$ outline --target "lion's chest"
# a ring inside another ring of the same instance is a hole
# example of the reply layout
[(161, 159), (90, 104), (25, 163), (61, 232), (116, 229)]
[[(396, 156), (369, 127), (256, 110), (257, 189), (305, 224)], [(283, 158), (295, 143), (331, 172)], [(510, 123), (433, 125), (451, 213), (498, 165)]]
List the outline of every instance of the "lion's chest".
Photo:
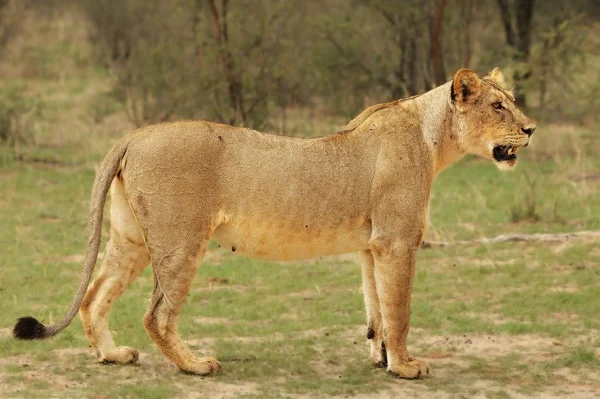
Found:
[(252, 218), (244, 218), (220, 224), (214, 232), (213, 237), (222, 247), (254, 257), (275, 260), (292, 260), (357, 251), (365, 247), (370, 235), (370, 223), (366, 220), (347, 220), (334, 223), (305, 221), (301, 223), (284, 221), (252, 220)]

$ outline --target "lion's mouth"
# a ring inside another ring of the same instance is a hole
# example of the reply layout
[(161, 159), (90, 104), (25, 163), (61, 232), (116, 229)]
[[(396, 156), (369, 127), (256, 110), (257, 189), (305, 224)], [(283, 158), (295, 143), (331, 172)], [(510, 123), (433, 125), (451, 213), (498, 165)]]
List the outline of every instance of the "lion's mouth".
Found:
[(493, 155), (494, 159), (498, 162), (509, 161), (516, 160), (517, 156), (516, 157), (516, 153), (519, 147), (516, 147), (508, 145), (498, 145), (493, 148)]

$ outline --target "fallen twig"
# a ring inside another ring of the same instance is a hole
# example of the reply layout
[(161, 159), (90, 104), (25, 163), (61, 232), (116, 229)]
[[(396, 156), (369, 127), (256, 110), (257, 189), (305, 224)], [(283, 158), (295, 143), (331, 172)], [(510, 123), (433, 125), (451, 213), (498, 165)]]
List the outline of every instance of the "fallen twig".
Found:
[(492, 244), (510, 242), (564, 242), (576, 239), (596, 240), (600, 240), (600, 231), (578, 231), (580, 232), (575, 232), (552, 234), (541, 233), (533, 234), (511, 234), (501, 235), (491, 238), (482, 238), (468, 241), (462, 240), (452, 242), (436, 241), (423, 241), (420, 248), (438, 248), (452, 246), (469, 245)]

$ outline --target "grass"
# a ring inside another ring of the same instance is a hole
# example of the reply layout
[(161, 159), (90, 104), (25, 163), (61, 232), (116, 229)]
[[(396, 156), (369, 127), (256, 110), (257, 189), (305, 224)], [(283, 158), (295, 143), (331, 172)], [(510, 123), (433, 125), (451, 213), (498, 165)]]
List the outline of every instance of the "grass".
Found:
[[(146, 269), (119, 301), (111, 315), (111, 328), (118, 344), (134, 346), (143, 353), (139, 366), (102, 366), (95, 363), (79, 320), (53, 340), (42, 342), (18, 342), (10, 338), (10, 328), (17, 317), (30, 314), (49, 322), (63, 316), (77, 285), (86, 238), (88, 198), (97, 159), (76, 158), (66, 149), (51, 154), (55, 162), (44, 164), (44, 150), (31, 149), (38, 162), (24, 162), (13, 159), (4, 147), (0, 175), (0, 241), (3, 263), (0, 273), (0, 311), (4, 318), (0, 328), (0, 383), (6, 397), (36, 397), (49, 394), (62, 397), (182, 397), (212, 395), (235, 397), (356, 396), (376, 393), (427, 397), (435, 393), (453, 397), (467, 397), (479, 394), (498, 398), (524, 394), (578, 394), (583, 387), (600, 390), (600, 339), (597, 334), (600, 290), (600, 252), (593, 242), (571, 242), (561, 245), (511, 243), (491, 246), (455, 247), (422, 250), (419, 255), (413, 300), (409, 346), (416, 355), (431, 361), (436, 374), (419, 382), (396, 380), (368, 365), (358, 259), (352, 256), (283, 264), (245, 258), (213, 247), (199, 271), (181, 316), (180, 333), (197, 353), (217, 356), (223, 363), (223, 373), (206, 379), (181, 374), (160, 355), (140, 323), (152, 288), (151, 268)], [(600, 211), (597, 199), (600, 180), (573, 180), (580, 169), (576, 163), (559, 167), (550, 161), (533, 162), (527, 154), (516, 172), (506, 175), (484, 161), (465, 159), (441, 175), (435, 185), (431, 209), (432, 227), (428, 234), (449, 239), (466, 239), (509, 232), (551, 232), (598, 228)], [(514, 219), (510, 207), (518, 207), (527, 196), (535, 195), (537, 218)], [(110, 139), (96, 146), (107, 149)], [(587, 169), (599, 168), (591, 159)]]
[[(536, 153), (544, 150), (531, 148), (532, 154), (522, 154), (520, 163), (516, 171), (511, 173), (501, 173), (492, 165), (473, 158), (466, 158), (443, 173), (436, 181), (432, 195), (431, 229), (436, 237), (451, 240), (503, 234), (511, 232), (554, 232), (593, 229), (600, 229), (600, 203), (596, 199), (600, 193), (598, 184), (600, 163), (597, 158), (587, 158), (584, 163), (558, 164), (551, 160), (535, 160)], [(551, 127), (547, 133), (540, 129), (540, 134), (552, 135), (554, 131)], [(580, 140), (594, 142), (593, 138), (585, 139), (580, 136)]]

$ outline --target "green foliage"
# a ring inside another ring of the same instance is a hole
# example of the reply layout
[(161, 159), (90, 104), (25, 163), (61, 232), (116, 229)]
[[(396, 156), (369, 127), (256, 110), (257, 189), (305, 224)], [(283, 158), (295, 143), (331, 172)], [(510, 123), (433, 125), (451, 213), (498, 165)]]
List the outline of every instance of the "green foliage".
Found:
[(512, 222), (519, 222), (525, 220), (536, 222), (540, 220), (540, 216), (537, 208), (538, 202), (536, 188), (536, 182), (529, 174), (525, 173), (524, 175), (527, 183), (525, 192), (523, 198), (517, 198), (517, 202), (511, 207), (510, 213)]
[(41, 102), (30, 96), (24, 94), (25, 86), (18, 84), (8, 84), (0, 88), (0, 142), (4, 142), (13, 145), (19, 143), (29, 143), (32, 138), (32, 130), (31, 121), (32, 117), (41, 107)]
[[(555, 16), (552, 22), (545, 25), (545, 29), (541, 29), (538, 35), (538, 39), (532, 49), (532, 54), (529, 62), (532, 72), (532, 77), (526, 89), (539, 94), (537, 112), (549, 121), (555, 121), (559, 118), (567, 118), (580, 121), (592, 111), (586, 100), (594, 96), (594, 85), (588, 86), (590, 82), (596, 82), (587, 75), (583, 80), (579, 76), (586, 71), (586, 39), (588, 28), (582, 15), (578, 14), (567, 13), (563, 18)], [(562, 101), (552, 101), (553, 98), (561, 98)], [(594, 73), (593, 67), (587, 73)]]
[[(591, 45), (585, 18), (578, 5), (560, 7), (560, 12), (544, 5), (534, 9), (534, 24), (530, 56), (516, 55), (519, 50), (505, 44), (501, 14), (495, 4), (482, 4), (466, 0), (454, 2), (426, 1), (391, 2), (378, 0), (332, 0), (327, 4), (319, 2), (280, 2), (269, 0), (228, 2), (216, 0), (141, 1), (85, 0), (80, 3), (92, 27), (91, 36), (99, 62), (111, 71), (126, 96), (125, 104), (130, 120), (137, 125), (179, 118), (205, 118), (238, 125), (273, 128), (269, 120), (275, 111), (294, 106), (323, 106), (349, 119), (370, 103), (387, 101), (423, 92), (449, 79), (458, 68), (471, 67), (483, 73), (498, 65), (507, 68), (507, 76), (520, 76), (519, 87), (531, 100), (529, 106), (545, 117), (550, 109), (553, 116), (581, 119), (589, 114), (596, 101), (597, 90), (580, 84), (569, 76), (580, 67), (592, 72), (594, 63), (584, 64), (586, 47)], [(563, 107), (556, 94), (566, 88), (572, 93), (575, 106)], [(584, 99), (575, 98), (583, 89)], [(516, 24), (511, 34), (516, 38)], [(586, 75), (585, 81), (595, 80)]]
[(123, 109), (126, 100), (124, 91), (119, 87), (114, 87), (110, 92), (102, 92), (95, 95), (94, 96), (90, 103), (89, 110), (91, 116), (95, 123), (100, 123), (107, 117)]
[(138, 126), (169, 119), (177, 109), (184, 113), (193, 94), (195, 66), (186, 58), (187, 54), (180, 47), (189, 37), (179, 24), (182, 19), (186, 18), (185, 11), (180, 7), (169, 7), (167, 3), (159, 1), (133, 1), (121, 2), (107, 0), (105, 1), (86, 1), (82, 4), (95, 29), (91, 38), (98, 46), (98, 55), (110, 68), (117, 78), (120, 88), (126, 95), (126, 110), (131, 121)]
[[(599, 45), (593, 18), (598, 9), (583, 3), (536, 3), (533, 12), (529, 58), (517, 57), (517, 50), (507, 44), (498, 2), (415, 0), (396, 2), (377, 0), (343, 0), (292, 2), (268, 0), (241, 0), (236, 2), (217, 0), (144, 0), (23, 1), (7, 0), (0, 9), (0, 53), (3, 63), (13, 67), (2, 70), (6, 77), (61, 79), (74, 73), (92, 76), (109, 74), (114, 80), (115, 88), (124, 94), (122, 105), (102, 95), (90, 102), (92, 109), (88, 112), (96, 122), (123, 108), (131, 122), (137, 126), (160, 121), (185, 118), (201, 118), (257, 128), (281, 130), (287, 124), (274, 122), (274, 115), (284, 115), (288, 109), (301, 107), (337, 114), (348, 120), (371, 103), (387, 101), (423, 92), (449, 79), (458, 68), (469, 67), (483, 74), (495, 66), (503, 67), (508, 78), (528, 75), (518, 82), (527, 95), (530, 112), (545, 120), (570, 120), (588, 124), (595, 122), (594, 111), (598, 106), (600, 73), (595, 48)], [(50, 41), (39, 40), (49, 34)]]
[[(115, 75), (126, 97), (126, 107), (130, 120), (138, 126), (175, 118), (208, 118), (228, 123), (260, 127), (265, 123), (273, 106), (287, 106), (291, 99), (285, 99), (281, 92), (299, 88), (302, 82), (293, 74), (295, 49), (289, 41), (280, 40), (283, 33), (299, 23), (289, 6), (283, 3), (273, 7), (268, 1), (232, 3), (228, 8), (216, 7), (216, 17), (206, 3), (187, 0), (168, 2), (158, 0), (119, 2), (105, 0), (83, 2), (83, 7), (94, 28), (91, 39), (98, 45), (98, 57)], [(283, 58), (290, 67), (281, 68)], [(247, 18), (247, 23), (235, 23), (243, 18)]]

